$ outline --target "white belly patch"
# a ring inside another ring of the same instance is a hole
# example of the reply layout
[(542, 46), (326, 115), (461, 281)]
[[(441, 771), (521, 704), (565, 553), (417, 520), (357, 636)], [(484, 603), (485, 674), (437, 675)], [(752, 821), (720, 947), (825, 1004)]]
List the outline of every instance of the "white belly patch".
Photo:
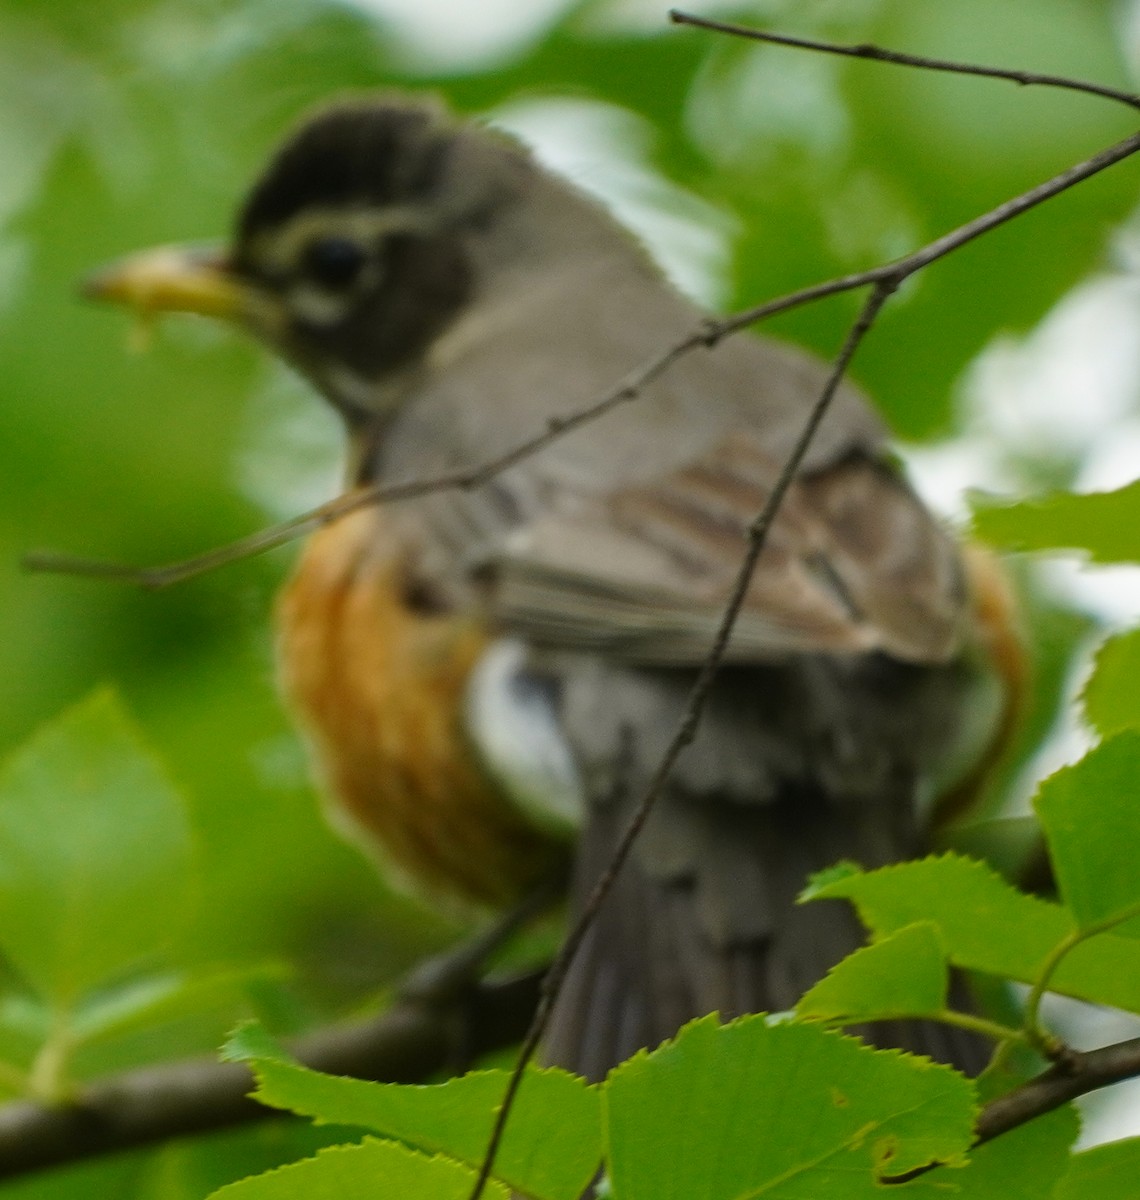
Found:
[(486, 769), (505, 795), (538, 827), (568, 836), (580, 829), (585, 802), (584, 790), (572, 752), (560, 726), (551, 686), (528, 667), (526, 646), (519, 639), (503, 638), (491, 644), (475, 666), (468, 681), (465, 705), (466, 728)]

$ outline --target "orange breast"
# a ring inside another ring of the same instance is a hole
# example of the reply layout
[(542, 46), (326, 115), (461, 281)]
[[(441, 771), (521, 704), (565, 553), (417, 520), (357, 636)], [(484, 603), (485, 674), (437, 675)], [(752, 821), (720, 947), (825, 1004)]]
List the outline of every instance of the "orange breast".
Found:
[(1001, 705), (987, 742), (967, 774), (936, 800), (933, 816), (933, 825), (945, 827), (968, 815), (982, 795), (991, 771), (1009, 748), (1018, 730), (1027, 699), (1030, 680), (1030, 664), (1021, 628), (1019, 605), (1006, 569), (994, 552), (977, 543), (966, 542), (960, 545), (970, 599), (970, 612), (973, 643), (971, 648), (996, 676), (1001, 688)]
[(332, 523), (310, 538), (293, 578), (280, 599), (278, 614), (282, 684), (309, 738), (335, 823), (344, 824), (417, 889), (439, 899), (454, 898), (497, 906), (516, 899), (549, 869), (561, 848), (526, 822), (496, 791), (483, 772), (464, 733), (462, 709), (468, 674), (487, 643), (487, 632), (471, 617), (418, 612), (409, 604), (405, 557), (378, 510), (364, 509)]

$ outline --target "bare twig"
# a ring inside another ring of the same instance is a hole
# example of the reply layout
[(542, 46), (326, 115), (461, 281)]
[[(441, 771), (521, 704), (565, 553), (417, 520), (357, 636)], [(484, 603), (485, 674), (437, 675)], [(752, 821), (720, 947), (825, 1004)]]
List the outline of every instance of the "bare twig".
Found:
[(546, 1031), (555, 1002), (582, 941), (605, 900), (679, 758), (695, 736), (710, 691), (720, 667), (774, 519), (855, 352), (897, 283), (880, 279), (866, 301), (841, 350), (826, 383), (778, 477), (764, 507), (749, 527), (747, 547), (722, 616), (712, 647), (702, 663), (681, 720), (611, 858), (559, 950), (543, 984), (540, 1000), (505, 1092), (470, 1200), (478, 1200), (489, 1178), (513, 1104), (526, 1069)]
[(901, 259), (867, 270), (821, 283), (719, 320), (710, 322), (707, 340), (712, 342), (766, 317), (802, 304), (897, 276), (905, 278), (964, 245), (1140, 150), (1140, 133), (1135, 133), (942, 236)]
[(1111, 86), (1060, 75), (986, 66), (900, 52), (869, 44), (841, 44), (820, 40), (775, 33), (672, 9), (669, 15), (671, 22), (777, 45), (934, 71), (1005, 80), (1025, 86), (1042, 86), (1080, 92), (1120, 102), (1134, 108), (1140, 108), (1140, 96)]
[(543, 1037), (559, 991), (577, 951), (681, 753), (695, 736), (709, 691), (717, 673), (757, 561), (781, 503), (855, 351), (888, 297), (906, 278), (940, 258), (1104, 168), (1140, 150), (1140, 132), (954, 230), (897, 262), (810, 288), (722, 321), (709, 323), (706, 339), (710, 344), (754, 320), (799, 303), (871, 283), (874, 287), (847, 339), (825, 386), (762, 512), (750, 527), (748, 548), (722, 616), (714, 643), (700, 670), (676, 730), (609, 863), (551, 967), (533, 1023), (525, 1039), (496, 1121), (471, 1200), (479, 1200), (490, 1174), (524, 1071)]
[(27, 570), (120, 581), (155, 591), (275, 548), (361, 508), (456, 489), (472, 489), (482, 485), (565, 434), (638, 397), (643, 389), (677, 360), (710, 340), (704, 325), (643, 364), (607, 394), (591, 404), (561, 417), (550, 418), (542, 431), (518, 443), (503, 454), (475, 466), (424, 479), (366, 487), (338, 497), (306, 513), (190, 559), (149, 569), (47, 552), (32, 552), (21, 560)]
[(478, 487), (566, 434), (639, 397), (645, 388), (676, 362), (700, 346), (714, 345), (725, 337), (767, 317), (827, 297), (896, 278), (906, 278), (937, 259), (1140, 150), (1140, 132), (1122, 140), (897, 261), (809, 286), (719, 320), (710, 320), (646, 361), (610, 392), (586, 407), (548, 421), (546, 427), (501, 455), (477, 465), (430, 478), (370, 486), (336, 498), (297, 517), (190, 559), (150, 568), (104, 562), (48, 552), (33, 552), (23, 558), (25, 569), (124, 582), (157, 590), (280, 546), (357, 509), (456, 488), (467, 489)]
[(1135, 1038), (1090, 1051), (1070, 1051), (1063, 1062), (1055, 1064), (1034, 1079), (991, 1101), (983, 1107), (977, 1123), (975, 1145), (983, 1144), (1082, 1095), (1140, 1075), (1140, 1038)]
[[(972, 1148), (980, 1146), (1062, 1106), (1081, 1096), (1140, 1075), (1140, 1038), (1134, 1038), (1090, 1051), (1067, 1051), (1064, 1058), (1034, 1078), (987, 1103), (978, 1116)], [(889, 1184), (908, 1183), (939, 1168), (940, 1164), (930, 1164), (883, 1181)]]

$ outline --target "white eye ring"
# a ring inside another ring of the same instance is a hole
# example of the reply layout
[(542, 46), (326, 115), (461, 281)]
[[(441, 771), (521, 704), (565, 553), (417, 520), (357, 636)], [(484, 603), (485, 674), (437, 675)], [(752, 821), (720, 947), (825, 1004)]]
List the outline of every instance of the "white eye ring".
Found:
[(331, 327), (341, 322), (348, 314), (355, 302), (355, 296), (351, 293), (331, 292), (306, 280), (302, 279), (289, 288), (286, 298), (287, 307), (295, 319), (306, 324), (319, 327)]

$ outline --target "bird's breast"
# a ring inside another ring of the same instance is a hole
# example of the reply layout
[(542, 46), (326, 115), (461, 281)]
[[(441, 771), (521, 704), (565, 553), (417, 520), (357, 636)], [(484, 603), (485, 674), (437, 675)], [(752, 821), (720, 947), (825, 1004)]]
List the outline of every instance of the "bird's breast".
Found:
[(381, 511), (364, 508), (321, 529), (310, 540), (277, 608), (282, 685), (307, 734), (333, 820), (391, 867), (414, 890), (442, 900), (455, 899), (488, 906), (509, 903), (541, 878), (561, 850), (556, 840), (536, 828), (506, 799), (481, 766), (465, 730), (464, 703), (470, 674), (489, 642), (488, 632), (475, 616), (424, 610), (410, 585), (407, 555)]

